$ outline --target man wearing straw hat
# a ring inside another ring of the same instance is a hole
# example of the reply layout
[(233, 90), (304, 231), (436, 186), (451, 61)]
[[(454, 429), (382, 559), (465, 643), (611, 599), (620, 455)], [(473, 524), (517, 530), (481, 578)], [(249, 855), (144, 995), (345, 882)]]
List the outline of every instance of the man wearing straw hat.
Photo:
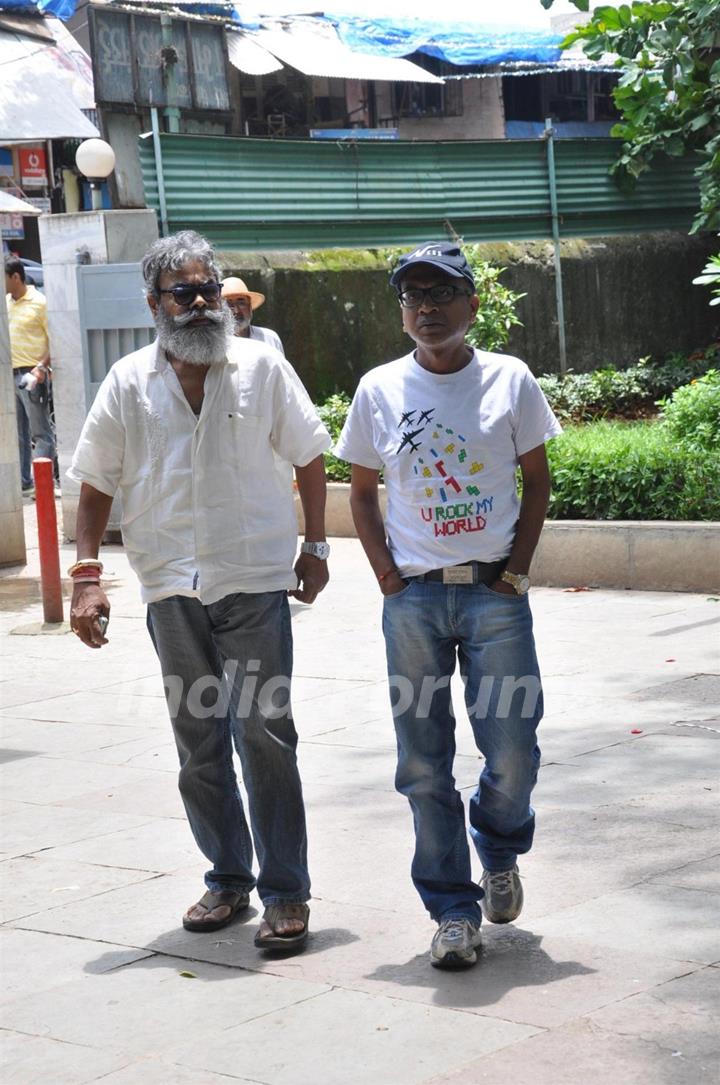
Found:
[(253, 312), (265, 302), (265, 295), (248, 289), (242, 278), (231, 276), (222, 281), (222, 297), (227, 303), (233, 314), (235, 325), (235, 336), (262, 341), (284, 355), (283, 345), (278, 335), (271, 329), (254, 326), (252, 322)]

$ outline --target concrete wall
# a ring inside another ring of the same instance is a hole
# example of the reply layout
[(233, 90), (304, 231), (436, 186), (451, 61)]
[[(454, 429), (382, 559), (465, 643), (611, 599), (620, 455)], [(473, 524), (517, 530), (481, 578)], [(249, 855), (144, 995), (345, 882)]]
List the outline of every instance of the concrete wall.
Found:
[[(664, 356), (671, 351), (691, 351), (710, 342), (719, 334), (720, 310), (709, 306), (709, 290), (691, 284), (717, 246), (715, 236), (693, 237), (677, 232), (563, 241), (562, 250), (568, 365), (576, 371), (587, 371), (609, 364), (631, 364), (644, 355)], [(402, 333), (398, 306), (381, 257), (354, 250), (345, 254), (321, 253), (326, 270), (305, 270), (298, 255), (221, 253), (223, 266), (266, 294), (267, 302), (256, 314), (256, 323), (277, 329), (287, 353), (313, 396), (322, 396), (338, 388), (353, 392), (362, 373), (411, 349), (413, 343)], [(554, 273), (551, 244), (545, 242), (486, 244), (480, 247), (485, 258), (507, 268), (502, 282), (525, 295), (517, 306), (523, 326), (513, 330), (507, 352), (524, 358), (536, 374), (559, 370)]]
[[(462, 112), (459, 116), (437, 117), (403, 117), (398, 119), (399, 138), (406, 140), (504, 139), (505, 135), (501, 77), (461, 80)], [(376, 83), (377, 113), (379, 117), (393, 116), (392, 84)]]
[(0, 565), (25, 564), (26, 557), (18, 444), (16, 422), (15, 395), (11, 361), (7, 308), (3, 296), (0, 300)]

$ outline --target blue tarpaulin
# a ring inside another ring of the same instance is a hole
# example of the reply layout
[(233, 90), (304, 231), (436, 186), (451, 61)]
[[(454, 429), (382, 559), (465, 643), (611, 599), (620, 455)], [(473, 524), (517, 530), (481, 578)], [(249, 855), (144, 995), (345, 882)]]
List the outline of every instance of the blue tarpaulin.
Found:
[[(0, 0), (0, 10), (13, 10), (36, 11), (40, 13), (53, 15), (64, 21), (70, 18), (75, 12), (77, 0)], [(202, 2), (195, 3), (183, 3), (178, 5), (182, 10), (195, 14), (205, 14), (221, 16), (237, 22), (238, 17), (228, 0), (221, 0), (217, 3), (209, 2)]]
[(41, 14), (48, 14), (53, 15), (63, 20), (69, 19), (75, 12), (76, 0), (0, 0), (0, 10), (21, 10), (29, 12), (36, 11)]
[(406, 57), (415, 52), (421, 52), (457, 66), (483, 66), (515, 61), (556, 62), (561, 56), (560, 44), (564, 35), (540, 28), (526, 28), (516, 25), (500, 25), (466, 22), (449, 23), (405, 17), (367, 18), (326, 12), (326, 17), (334, 23), (343, 42), (352, 50), (388, 57)]

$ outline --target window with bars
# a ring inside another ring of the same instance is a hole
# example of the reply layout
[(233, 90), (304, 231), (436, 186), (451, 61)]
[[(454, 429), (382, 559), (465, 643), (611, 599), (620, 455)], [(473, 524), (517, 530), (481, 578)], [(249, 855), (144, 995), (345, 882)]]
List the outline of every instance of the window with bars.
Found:
[[(393, 85), (393, 95), (394, 113), (399, 117), (410, 118), (462, 116), (463, 112), (462, 80), (448, 79), (444, 84), (428, 83), (397, 83)], [(456, 70), (436, 58), (419, 53), (408, 58), (416, 65), (435, 75), (443, 77)]]

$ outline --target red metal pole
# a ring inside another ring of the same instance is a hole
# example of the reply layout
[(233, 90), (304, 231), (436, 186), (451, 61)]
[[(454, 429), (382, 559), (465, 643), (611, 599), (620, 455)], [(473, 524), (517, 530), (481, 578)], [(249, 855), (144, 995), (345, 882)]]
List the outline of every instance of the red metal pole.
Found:
[(41, 586), (44, 623), (61, 623), (63, 619), (63, 608), (57, 523), (54, 493), (53, 462), (48, 458), (38, 458), (33, 461), (33, 471), (36, 495), (36, 504), (41, 576)]

